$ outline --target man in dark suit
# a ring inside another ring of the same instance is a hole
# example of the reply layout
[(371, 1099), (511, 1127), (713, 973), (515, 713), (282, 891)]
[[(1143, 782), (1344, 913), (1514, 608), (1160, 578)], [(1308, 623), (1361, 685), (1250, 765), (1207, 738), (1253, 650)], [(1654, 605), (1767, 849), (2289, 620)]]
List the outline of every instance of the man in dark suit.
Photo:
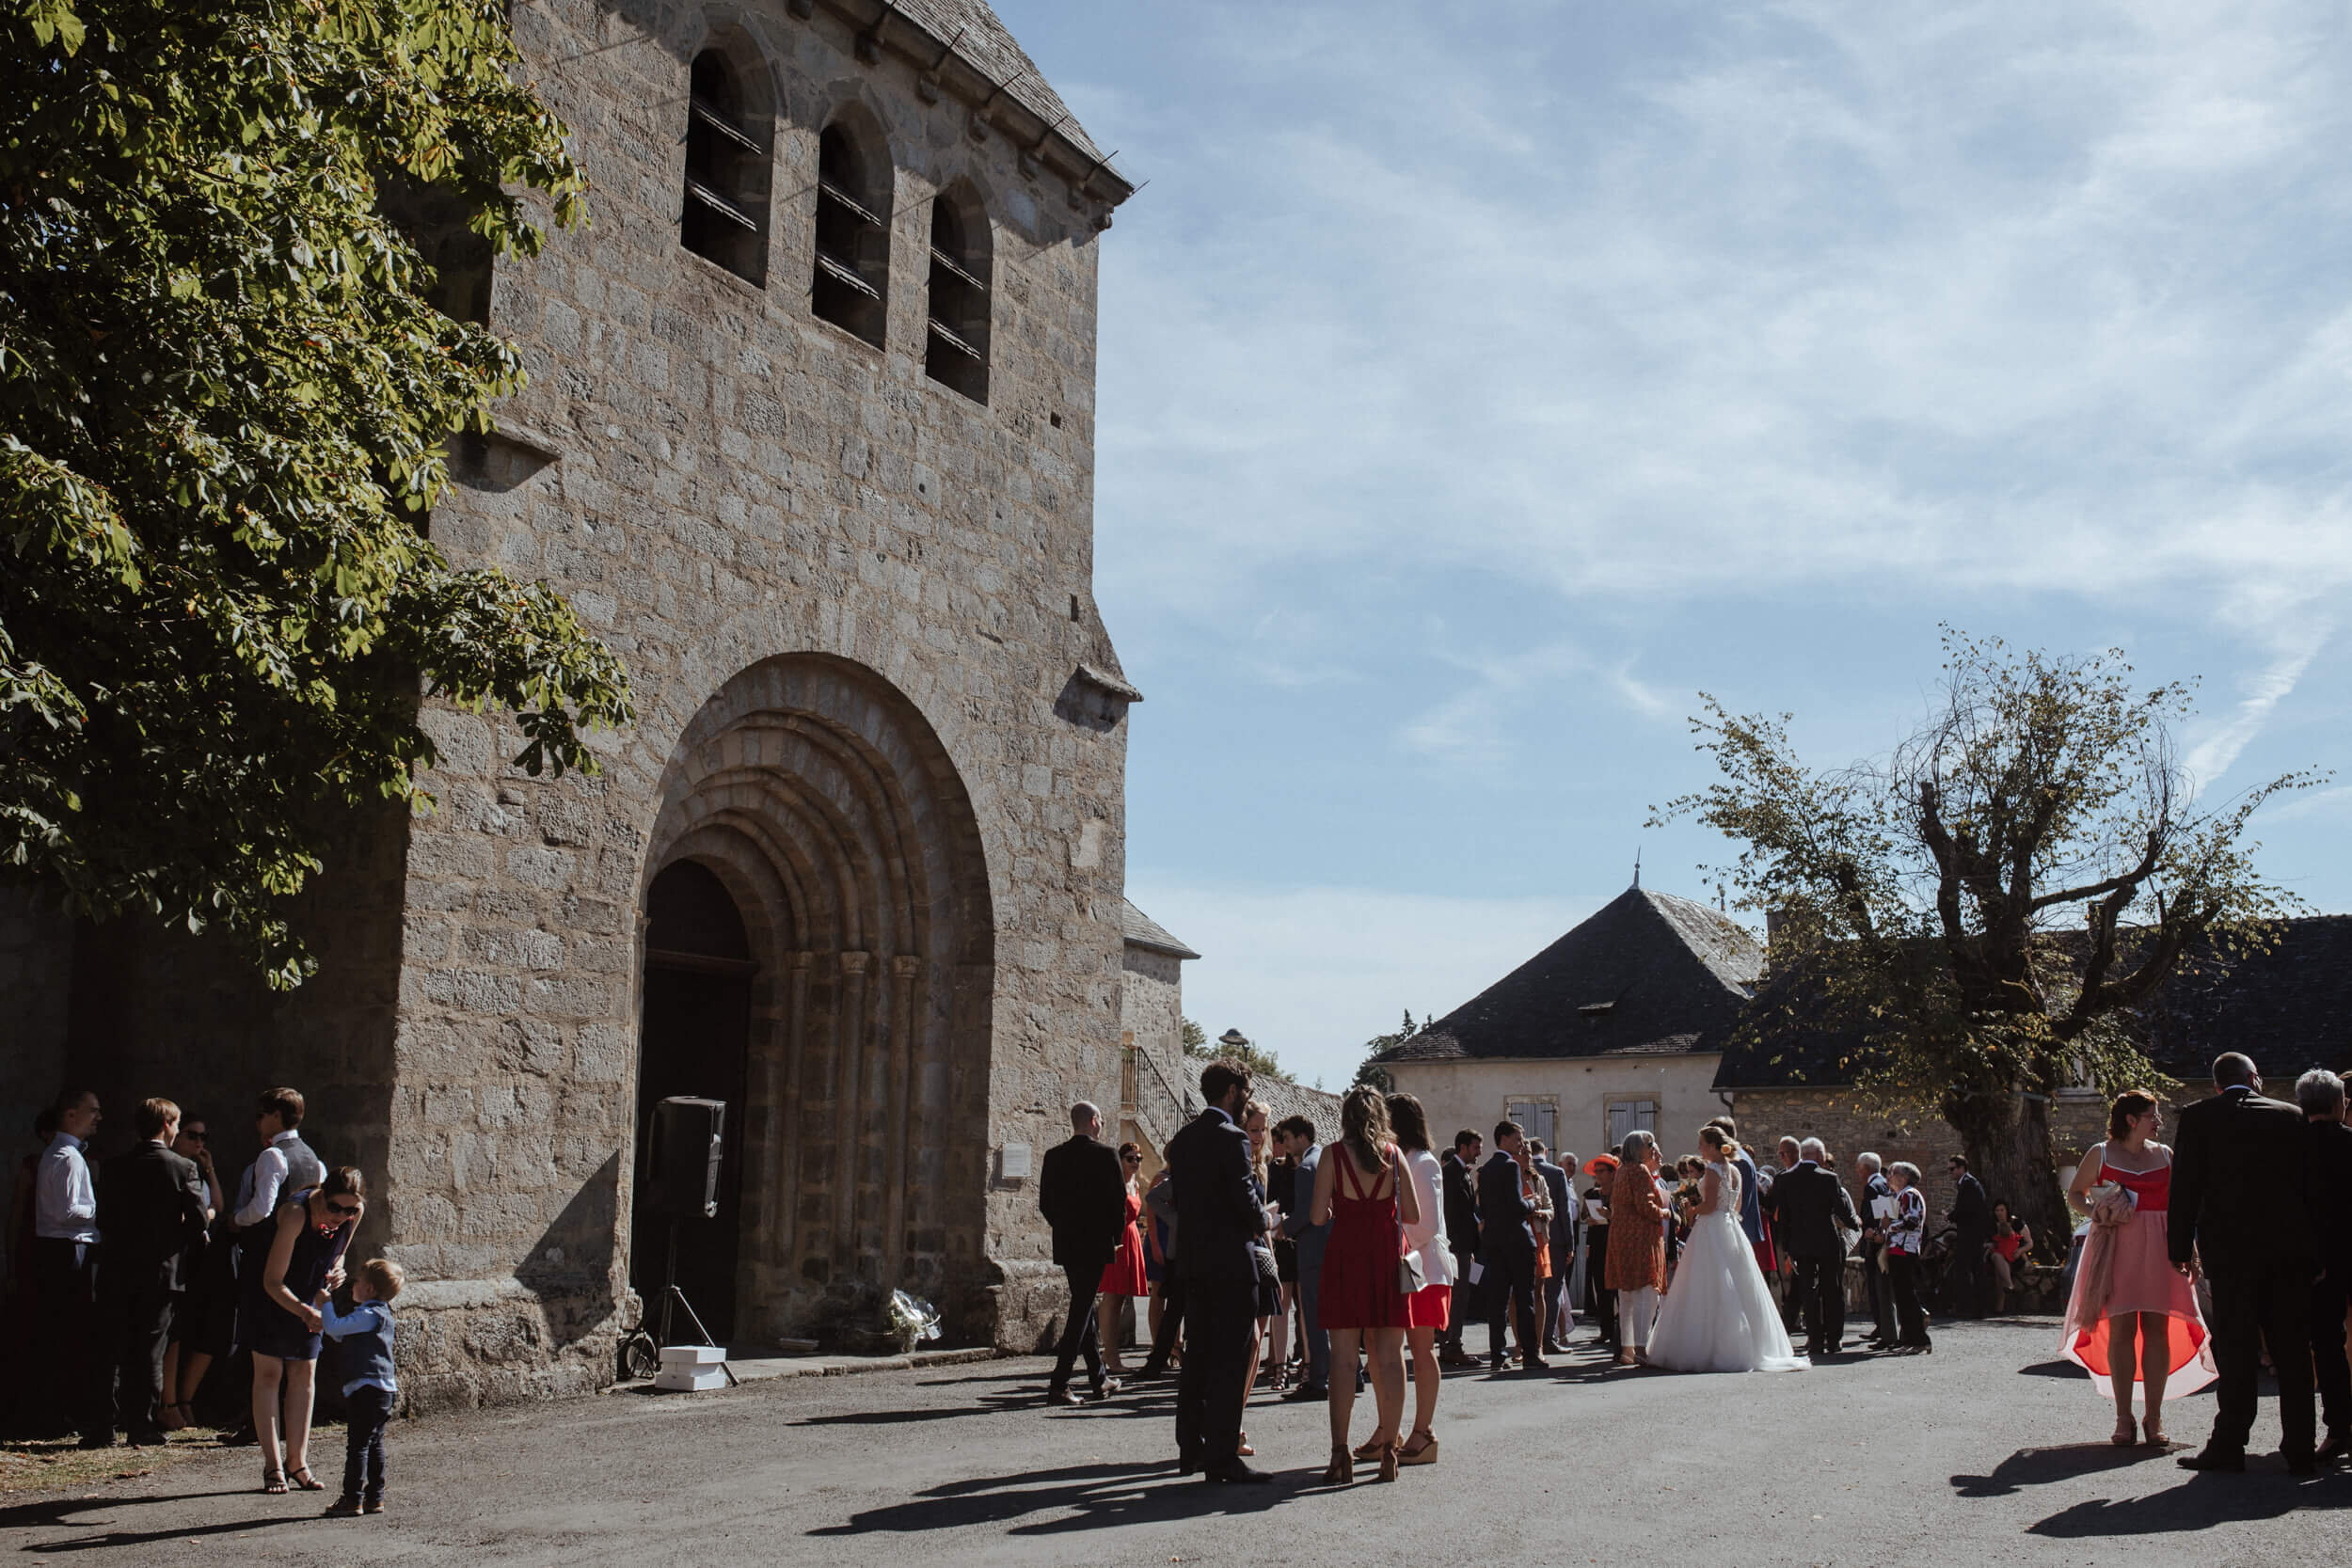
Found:
[(2316, 1258), (2309, 1195), (2309, 1123), (2298, 1107), (2265, 1098), (2253, 1062), (2234, 1052), (2217, 1058), (2212, 1073), (2217, 1094), (2179, 1113), (2169, 1204), (2169, 1253), (2175, 1269), (2190, 1278), (2201, 1262), (2213, 1294), (2212, 1346), (2219, 1375), (2216, 1421), (2204, 1449), (2178, 1461), (2185, 1468), (2204, 1471), (2242, 1471), (2257, 1405), (2258, 1373), (2265, 1342), (2279, 1379), (2284, 1455), (2292, 1471), (2307, 1475), (2316, 1470), (2310, 1327), (2312, 1284)]
[(1249, 1354), (1256, 1331), (1257, 1275), (1250, 1243), (1268, 1230), (1268, 1213), (1256, 1198), (1247, 1136), (1237, 1121), (1250, 1086), (1250, 1070), (1238, 1061), (1219, 1059), (1202, 1070), (1201, 1092), (1208, 1108), (1170, 1138), (1167, 1155), (1176, 1191), (1183, 1242), (1175, 1264), (1186, 1282), (1188, 1331), (1177, 1398), (1176, 1431), (1181, 1470), (1217, 1482), (1259, 1482), (1272, 1478), (1245, 1465), (1238, 1452)]
[(1480, 1298), (1477, 1288), (1470, 1283), (1470, 1264), (1479, 1257), (1479, 1216), (1474, 1189), (1475, 1171), (1483, 1148), (1483, 1137), (1472, 1129), (1457, 1131), (1453, 1148), (1441, 1165), (1443, 1208), (1449, 1249), (1454, 1259), (1454, 1310), (1439, 1343), (1439, 1359), (1442, 1365), (1475, 1366), (1477, 1360), (1462, 1349), (1462, 1332), (1473, 1315), (1484, 1316), (1476, 1310)]
[(1543, 1283), (1544, 1325), (1540, 1346), (1545, 1353), (1566, 1354), (1567, 1315), (1565, 1294), (1574, 1251), (1576, 1206), (1565, 1169), (1549, 1159), (1543, 1142), (1530, 1140), (1533, 1166), (1551, 1196), (1552, 1212), (1547, 1242), (1552, 1262), (1551, 1272)]
[(1304, 1370), (1301, 1383), (1283, 1398), (1292, 1402), (1320, 1402), (1327, 1400), (1330, 1363), (1329, 1336), (1319, 1324), (1320, 1279), (1330, 1226), (1311, 1224), (1311, 1200), (1323, 1150), (1316, 1141), (1316, 1130), (1310, 1118), (1295, 1115), (1284, 1118), (1276, 1129), (1281, 1151), (1292, 1163), (1293, 1191), (1288, 1195), (1270, 1195), (1282, 1208), (1281, 1230), (1295, 1243), (1296, 1291), (1302, 1321), (1302, 1356)]
[(1522, 1142), (1522, 1129), (1508, 1119), (1497, 1123), (1494, 1141), (1498, 1151), (1479, 1168), (1476, 1189), (1480, 1217), (1482, 1284), (1487, 1305), (1489, 1368), (1499, 1373), (1508, 1365), (1504, 1349), (1507, 1320), (1518, 1323), (1521, 1365), (1534, 1370), (1549, 1367), (1529, 1332), (1537, 1323), (1534, 1296), (1535, 1248), (1531, 1218), (1534, 1212), (1525, 1199), (1518, 1157)]
[(2311, 1199), (2314, 1217), (2320, 1274), (2312, 1287), (2310, 1311), (2314, 1373), (2327, 1436), (2314, 1456), (2322, 1464), (2352, 1459), (2352, 1363), (2346, 1362), (2345, 1327), (2348, 1293), (2352, 1293), (2352, 1127), (2346, 1124), (2346, 1095), (2343, 1079), (2326, 1069), (2312, 1069), (2296, 1082), (2296, 1099), (2309, 1122)]
[(1047, 1395), (1049, 1402), (1073, 1405), (1080, 1402), (1069, 1387), (1075, 1359), (1083, 1353), (1092, 1394), (1099, 1400), (1117, 1390), (1117, 1384), (1105, 1378), (1097, 1333), (1094, 1299), (1104, 1273), (1115, 1254), (1126, 1225), (1124, 1176), (1117, 1152), (1099, 1141), (1102, 1123), (1098, 1108), (1082, 1101), (1070, 1109), (1073, 1136), (1046, 1153), (1040, 1173), (1039, 1207), (1053, 1234), (1053, 1261), (1063, 1269), (1068, 1285), (1070, 1314), (1059, 1340)]
[(1845, 1232), (1860, 1231), (1861, 1224), (1850, 1196), (1839, 1180), (1820, 1164), (1825, 1149), (1818, 1137), (1801, 1142), (1797, 1165), (1781, 1173), (1763, 1203), (1781, 1247), (1795, 1259), (1797, 1290), (1804, 1303), (1809, 1332), (1807, 1354), (1822, 1357), (1836, 1353), (1843, 1342)]
[(182, 1279), (183, 1260), (203, 1236), (212, 1217), (205, 1182), (197, 1165), (169, 1148), (178, 1136), (181, 1109), (168, 1100), (150, 1099), (139, 1105), (134, 1123), (142, 1141), (131, 1151), (105, 1163), (98, 1196), (99, 1227), (107, 1245), (97, 1289), (102, 1333), (115, 1356), (116, 1419), (137, 1447), (163, 1444), (160, 1421), (164, 1361), (173, 1305), (189, 1281)]
[(1864, 1179), (1864, 1192), (1859, 1207), (1864, 1226), (1859, 1252), (1873, 1325), (1869, 1342), (1879, 1349), (1892, 1348), (1899, 1336), (1893, 1309), (1891, 1286), (1880, 1260), (1886, 1243), (1886, 1222), (1894, 1212), (1894, 1190), (1883, 1172), (1883, 1159), (1875, 1152), (1866, 1151), (1857, 1156), (1857, 1171)]
[(1961, 1317), (1982, 1318), (1988, 1277), (1986, 1256), (1992, 1239), (1994, 1218), (1991, 1204), (1981, 1183), (1971, 1172), (1964, 1156), (1952, 1155), (1947, 1165), (1955, 1186), (1955, 1197), (1948, 1215), (1956, 1230), (1951, 1259), (1950, 1299), (1954, 1309)]

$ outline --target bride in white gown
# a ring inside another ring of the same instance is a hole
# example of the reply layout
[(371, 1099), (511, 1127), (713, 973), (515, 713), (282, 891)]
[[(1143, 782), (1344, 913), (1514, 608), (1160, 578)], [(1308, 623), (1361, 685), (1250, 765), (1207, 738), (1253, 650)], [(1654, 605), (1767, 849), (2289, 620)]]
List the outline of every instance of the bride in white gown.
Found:
[(1650, 1364), (1679, 1371), (1800, 1370), (1810, 1368), (1809, 1358), (1795, 1352), (1747, 1238), (1739, 1226), (1741, 1178), (1718, 1130), (1710, 1127), (1700, 1133), (1708, 1154), (1699, 1212), (1683, 1247), (1670, 1289), (1660, 1307), (1648, 1347)]

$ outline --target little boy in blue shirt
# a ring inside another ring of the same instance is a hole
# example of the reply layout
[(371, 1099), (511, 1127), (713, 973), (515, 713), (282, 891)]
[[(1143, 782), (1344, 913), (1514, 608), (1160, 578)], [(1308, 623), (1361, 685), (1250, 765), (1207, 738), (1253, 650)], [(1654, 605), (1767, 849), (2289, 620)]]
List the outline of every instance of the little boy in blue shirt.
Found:
[(314, 1304), (322, 1315), (324, 1334), (339, 1341), (347, 1409), (347, 1451), (342, 1497), (325, 1511), (329, 1517), (384, 1513), (385, 1464), (383, 1438), (396, 1398), (392, 1348), (395, 1324), (388, 1304), (400, 1292), (405, 1276), (398, 1264), (378, 1257), (360, 1264), (352, 1281), (353, 1309), (339, 1315), (326, 1291), (320, 1291)]

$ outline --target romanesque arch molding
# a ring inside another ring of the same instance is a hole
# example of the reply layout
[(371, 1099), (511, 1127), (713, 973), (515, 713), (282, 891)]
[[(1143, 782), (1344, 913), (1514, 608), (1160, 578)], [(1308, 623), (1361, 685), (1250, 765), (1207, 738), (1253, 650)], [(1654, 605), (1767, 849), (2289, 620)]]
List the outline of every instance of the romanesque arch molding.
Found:
[(736, 1322), (770, 1338), (810, 1328), (898, 1285), (937, 1299), (954, 1315), (978, 1304), (987, 1127), (966, 1108), (986, 1093), (994, 942), (986, 862), (970, 798), (940, 738), (911, 702), (871, 669), (829, 655), (801, 654), (766, 660), (731, 679), (686, 725), (664, 769), (639, 897), (666, 866), (691, 859), (716, 872), (742, 912), (755, 965), (741, 1135), (745, 1161)]

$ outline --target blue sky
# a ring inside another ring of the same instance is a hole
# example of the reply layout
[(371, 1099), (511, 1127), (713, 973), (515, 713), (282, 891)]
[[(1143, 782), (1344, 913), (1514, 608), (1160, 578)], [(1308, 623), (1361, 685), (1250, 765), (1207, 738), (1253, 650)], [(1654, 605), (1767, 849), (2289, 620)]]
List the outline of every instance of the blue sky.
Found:
[(998, 0), (1007, 24), (1141, 191), (1103, 241), (1097, 595), (1144, 704), (1133, 712), (1128, 801), (1130, 895), (1205, 955), (1187, 970), (1187, 1009), (1214, 1033), (1236, 1024), (1306, 1076), (1344, 1082), (1368, 1035), (1462, 1002), (1628, 884), (1638, 847), (1648, 885), (1705, 897), (1697, 867), (1724, 850), (1699, 829), (1645, 830), (1649, 806), (1706, 782), (1685, 723), (1703, 689), (1741, 709), (1791, 710), (1804, 750), (1825, 764), (1883, 752), (1922, 715), (1937, 671), (1939, 621), (2054, 650), (2122, 645), (2150, 677), (2202, 679), (2189, 760), (2213, 796), (2294, 767), (2336, 768), (2337, 784), (2259, 818), (2267, 871), (2323, 911), (2352, 911), (2352, 689), (2343, 626), (2352, 562), (2352, 81), (2344, 12), (2324, 4), (1843, 5), (1499, 0), (1469, 5)]

